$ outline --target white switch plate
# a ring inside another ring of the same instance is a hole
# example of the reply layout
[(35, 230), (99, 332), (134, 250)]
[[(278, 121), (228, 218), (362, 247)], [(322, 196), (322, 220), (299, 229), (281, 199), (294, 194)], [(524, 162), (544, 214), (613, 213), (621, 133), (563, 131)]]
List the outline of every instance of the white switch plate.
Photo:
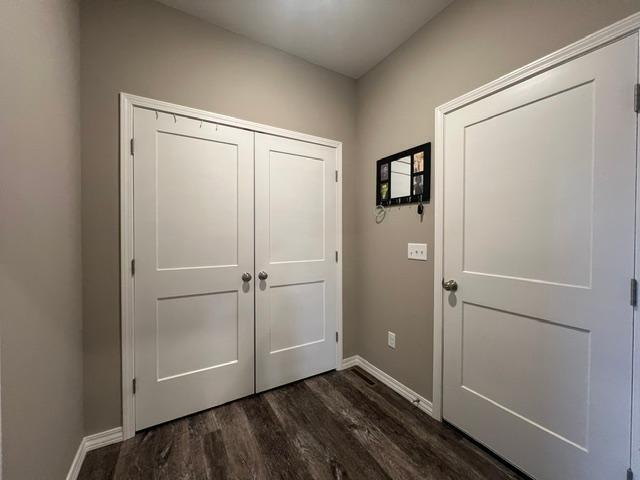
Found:
[(421, 243), (408, 243), (408, 259), (414, 260), (427, 261), (427, 244)]
[(396, 347), (396, 337), (394, 332), (388, 331), (388, 346), (395, 349)]

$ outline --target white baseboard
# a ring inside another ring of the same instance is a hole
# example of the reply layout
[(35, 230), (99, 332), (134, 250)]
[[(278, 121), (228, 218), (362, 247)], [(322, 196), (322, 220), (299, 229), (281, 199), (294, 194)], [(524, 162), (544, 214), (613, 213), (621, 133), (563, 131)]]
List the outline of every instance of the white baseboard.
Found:
[(78, 476), (87, 452), (105, 446), (117, 443), (123, 440), (123, 434), (122, 427), (117, 427), (106, 431), (87, 436), (83, 438), (77, 451), (68, 474), (65, 480), (76, 480)]
[(386, 373), (373, 365), (365, 359), (358, 355), (355, 355), (344, 359), (341, 366), (340, 370), (356, 366), (358, 366), (375, 378), (390, 388), (409, 401), (418, 408), (431, 416), (432, 414), (432, 402), (417, 393)]
[(338, 370), (342, 370), (350, 368), (357, 365), (360, 366), (362, 361), (361, 357), (357, 355), (356, 355), (349, 357), (342, 360), (342, 362), (341, 366)]

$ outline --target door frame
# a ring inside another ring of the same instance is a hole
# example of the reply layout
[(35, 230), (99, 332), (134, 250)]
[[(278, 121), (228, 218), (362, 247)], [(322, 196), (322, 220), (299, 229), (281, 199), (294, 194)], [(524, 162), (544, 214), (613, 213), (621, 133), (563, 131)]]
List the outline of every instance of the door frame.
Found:
[[(444, 332), (442, 290), (441, 284), (443, 277), (444, 247), (444, 146), (446, 115), (474, 102), (529, 79), (533, 76), (579, 57), (640, 30), (640, 12), (617, 22), (525, 66), (437, 107), (435, 113), (434, 211), (435, 217), (434, 258), (434, 303), (433, 307), (434, 329), (433, 360), (433, 386), (432, 415), (437, 421), (442, 421), (443, 384), (443, 336)], [(632, 440), (630, 450), (632, 468), (640, 473), (640, 330), (637, 306), (633, 313), (634, 330)], [(636, 196), (635, 277), (640, 275), (640, 179), (636, 174)], [(637, 149), (636, 170), (640, 157), (640, 142), (637, 141)], [(633, 109), (633, 92), (630, 86), (629, 105)], [(636, 138), (640, 138), (640, 129)]]
[(120, 97), (120, 282), (122, 386), (122, 416), (123, 436), (125, 440), (135, 436), (135, 397), (133, 393), (133, 380), (135, 372), (134, 355), (134, 281), (130, 266), (134, 251), (133, 176), (133, 159), (130, 142), (133, 137), (133, 120), (134, 108), (138, 107), (188, 118), (301, 141), (335, 148), (336, 152), (337, 186), (336, 191), (336, 238), (338, 251), (336, 293), (336, 329), (339, 333), (336, 351), (336, 369), (341, 365), (343, 356), (342, 283), (343, 250), (342, 243), (342, 142), (243, 120), (232, 117), (121, 92)]

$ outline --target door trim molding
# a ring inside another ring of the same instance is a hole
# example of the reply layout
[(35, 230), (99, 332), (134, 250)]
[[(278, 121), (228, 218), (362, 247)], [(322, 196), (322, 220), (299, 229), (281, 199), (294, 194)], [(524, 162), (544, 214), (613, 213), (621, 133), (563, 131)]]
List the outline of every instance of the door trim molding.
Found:
[[(632, 433), (631, 444), (631, 470), (637, 474), (640, 474), (640, 334), (639, 315), (638, 304), (633, 308), (633, 349), (632, 353), (633, 357), (632, 402), (632, 422), (631, 429)], [(640, 164), (640, 116), (637, 116), (636, 153), (636, 213), (635, 236), (635, 256), (634, 275), (637, 280), (640, 276)], [(638, 63), (638, 71), (637, 82), (640, 83), (640, 60)], [(640, 37), (639, 39), (639, 52), (640, 50)], [(640, 30), (640, 24), (636, 27)]]
[[(435, 109), (435, 132), (434, 197), (435, 212), (434, 263), (434, 306), (433, 310), (434, 326), (433, 371), (433, 404), (432, 415), (437, 420), (442, 420), (443, 325), (443, 298), (441, 284), (443, 277), (444, 233), (444, 150), (445, 116), (469, 104), (524, 81), (538, 74), (586, 54), (640, 30), (640, 13), (636, 13), (596, 32), (568, 46), (563, 48), (444, 104)], [(634, 355), (636, 368), (634, 372), (634, 391), (639, 394), (634, 396), (634, 414), (632, 430), (634, 434), (632, 454), (632, 463), (636, 469), (640, 471), (640, 423), (638, 419), (640, 415), (640, 363), (637, 359), (638, 355)], [(640, 214), (636, 226), (636, 272), (640, 272), (640, 262), (637, 257), (640, 252)], [(634, 353), (640, 351), (640, 334), (637, 327), (635, 333)], [(629, 97), (629, 107), (633, 108), (633, 93), (630, 86)], [(637, 308), (634, 312), (634, 325), (638, 321)]]
[(130, 140), (133, 136), (133, 112), (135, 107), (143, 108), (242, 129), (306, 142), (336, 148), (336, 167), (339, 172), (336, 193), (336, 229), (338, 254), (336, 289), (337, 287), (336, 327), (339, 334), (336, 351), (336, 368), (340, 367), (342, 360), (343, 341), (342, 300), (342, 272), (343, 258), (342, 235), (342, 187), (343, 183), (342, 154), (342, 142), (252, 122), (232, 117), (121, 92), (120, 97), (120, 281), (121, 303), (122, 407), (122, 432), (124, 441), (135, 435), (135, 399), (133, 394), (132, 383), (135, 374), (134, 361), (134, 283), (130, 268), (130, 264), (134, 251), (133, 178), (133, 158), (130, 151)]

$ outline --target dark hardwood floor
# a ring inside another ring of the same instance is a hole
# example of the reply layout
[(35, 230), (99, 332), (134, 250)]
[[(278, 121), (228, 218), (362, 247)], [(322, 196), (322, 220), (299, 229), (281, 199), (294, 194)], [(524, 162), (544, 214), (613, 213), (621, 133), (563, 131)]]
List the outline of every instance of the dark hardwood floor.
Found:
[(443, 480), (488, 479), (494, 480), (523, 478), (451, 428), (435, 421), (388, 388), (362, 371), (355, 369), (328, 373), (234, 402), (141, 432), (128, 441), (89, 452), (80, 473), (79, 480), (128, 479), (206, 480), (213, 479), (431, 479)]

